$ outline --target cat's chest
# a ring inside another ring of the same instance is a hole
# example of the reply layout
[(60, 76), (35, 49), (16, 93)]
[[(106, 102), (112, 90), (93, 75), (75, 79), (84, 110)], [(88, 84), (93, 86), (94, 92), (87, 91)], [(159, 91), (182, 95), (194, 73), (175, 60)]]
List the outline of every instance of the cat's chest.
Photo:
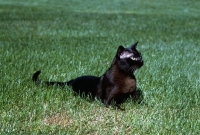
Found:
[(128, 76), (124, 74), (120, 74), (120, 72), (115, 73), (117, 72), (115, 72), (113, 79), (114, 85), (119, 89), (116, 91), (120, 91), (120, 93), (128, 93), (132, 92), (136, 90), (136, 81), (134, 75), (132, 76)]
[(123, 93), (127, 93), (132, 92), (136, 90), (136, 83), (135, 79), (130, 78), (126, 78), (124, 81), (124, 84), (122, 88), (121, 88)]

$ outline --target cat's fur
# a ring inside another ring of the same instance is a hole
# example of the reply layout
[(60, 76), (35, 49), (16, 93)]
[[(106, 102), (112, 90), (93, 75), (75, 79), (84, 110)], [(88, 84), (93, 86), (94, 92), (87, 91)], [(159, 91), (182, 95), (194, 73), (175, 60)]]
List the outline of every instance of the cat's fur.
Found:
[[(106, 106), (107, 107), (112, 103), (110, 102), (114, 101), (117, 107), (121, 109), (119, 105), (126, 99), (131, 96), (133, 97), (136, 96), (137, 91), (136, 90), (136, 79), (133, 73), (137, 69), (138, 69), (143, 66), (143, 62), (141, 54), (137, 51), (136, 47), (138, 43), (133, 44), (131, 47), (125, 48), (123, 46), (119, 46), (115, 56), (112, 63), (110, 67), (103, 75), (99, 77), (93, 76), (82, 76), (75, 79), (73, 79), (67, 82), (42, 82), (43, 83), (50, 85), (69, 86), (71, 86), (74, 91), (80, 94), (88, 95), (88, 94), (92, 96), (92, 98), (97, 98), (101, 100)], [(40, 73), (40, 71), (38, 71), (33, 75), (32, 80), (38, 84), (42, 83), (37, 79)]]

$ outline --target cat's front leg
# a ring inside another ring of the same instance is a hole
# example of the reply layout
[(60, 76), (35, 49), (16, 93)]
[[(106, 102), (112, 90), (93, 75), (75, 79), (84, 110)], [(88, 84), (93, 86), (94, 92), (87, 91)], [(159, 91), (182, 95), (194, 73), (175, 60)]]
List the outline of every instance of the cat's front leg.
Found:
[[(104, 100), (104, 102), (107, 108), (109, 107), (112, 101), (112, 100), (117, 99), (117, 98), (119, 94), (119, 92), (117, 88), (114, 88), (110, 93), (107, 99)], [(115, 103), (115, 107), (116, 105), (117, 109), (124, 110), (126, 110), (122, 108), (121, 109), (120, 104)], [(117, 102), (116, 100), (115, 102)]]
[(130, 93), (130, 94), (133, 100), (134, 101), (138, 103), (139, 104), (143, 101), (144, 97), (143, 92), (140, 90), (136, 90)]
[[(109, 107), (111, 103), (112, 100), (116, 97), (117, 93), (117, 89), (115, 88), (113, 89), (112, 89), (110, 93), (107, 92), (105, 93), (109, 95), (106, 95), (106, 98), (104, 102), (105, 102), (106, 107)], [(108, 91), (110, 91), (110, 89), (105, 90)]]

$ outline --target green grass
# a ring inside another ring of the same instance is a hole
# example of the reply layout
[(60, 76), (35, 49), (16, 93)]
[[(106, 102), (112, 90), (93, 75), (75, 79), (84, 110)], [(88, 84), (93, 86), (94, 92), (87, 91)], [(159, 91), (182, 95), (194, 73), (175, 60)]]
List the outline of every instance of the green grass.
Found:
[[(71, 0), (66, 1), (46, 0), (22, 0), (18, 1), (12, 0), (0, 0), (0, 73), (1, 77), (0, 88), (0, 134), (110, 134), (172, 134), (195, 135), (200, 134), (200, 91), (200, 74), (199, 70), (200, 64), (200, 20), (200, 12), (199, 8), (200, 2), (197, 0), (161, 0), (152, 0), (148, 1), (136, 0), (110, 0), (91, 1)], [(136, 41), (139, 41), (138, 49), (142, 52), (145, 63), (143, 67), (135, 73), (138, 81), (138, 86), (144, 93), (144, 100), (150, 106), (139, 105), (129, 100), (122, 105), (127, 111), (122, 111), (116, 110), (112, 107), (108, 109), (101, 103), (97, 101), (92, 102), (74, 95), (70, 88), (61, 89), (54, 87), (37, 86), (31, 81), (31, 77), (34, 72), (38, 70), (42, 70), (41, 79), (46, 80), (54, 80), (65, 81), (83, 75), (94, 75), (99, 76), (103, 74), (109, 66), (119, 45), (129, 46)]]

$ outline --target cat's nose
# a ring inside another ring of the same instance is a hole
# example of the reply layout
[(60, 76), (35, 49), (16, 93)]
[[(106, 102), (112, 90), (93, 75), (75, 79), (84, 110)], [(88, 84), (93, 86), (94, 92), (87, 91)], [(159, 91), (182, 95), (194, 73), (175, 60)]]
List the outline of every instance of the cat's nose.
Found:
[(141, 58), (141, 60), (140, 62), (142, 67), (144, 64), (144, 62)]
[(143, 61), (141, 56), (139, 62), (143, 64)]
[(142, 57), (139, 57), (139, 61), (142, 62), (143, 62)]

